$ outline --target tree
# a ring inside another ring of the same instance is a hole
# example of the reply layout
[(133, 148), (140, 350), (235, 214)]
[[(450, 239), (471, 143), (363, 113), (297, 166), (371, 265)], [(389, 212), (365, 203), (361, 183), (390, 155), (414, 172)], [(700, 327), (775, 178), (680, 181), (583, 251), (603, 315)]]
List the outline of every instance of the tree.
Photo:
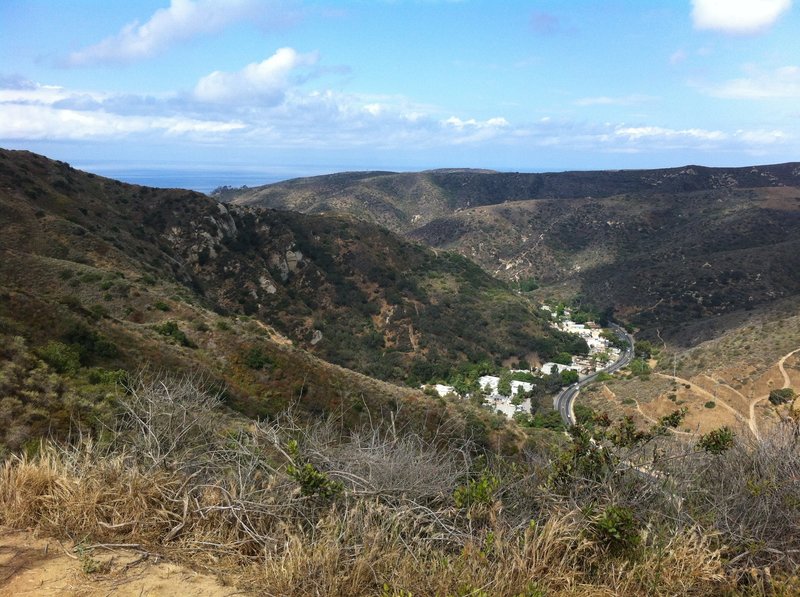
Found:
[(649, 359), (654, 354), (656, 350), (652, 344), (652, 343), (646, 340), (637, 340), (635, 347), (635, 353), (636, 357), (644, 359)]
[(500, 376), (498, 384), (498, 394), (505, 396), (511, 396), (511, 385), (512, 377), (510, 371), (504, 371)]
[(614, 332), (610, 330), (603, 330), (600, 336), (607, 340), (611, 346), (615, 347), (621, 350), (623, 350), (628, 347), (627, 341), (619, 336)]
[(561, 372), (561, 380), (563, 385), (570, 385), (579, 381), (579, 376), (577, 372), (573, 370), (565, 370)]
[(552, 358), (552, 362), (564, 365), (572, 365), (572, 355), (566, 352), (561, 352)]
[(630, 371), (635, 375), (641, 376), (648, 375), (651, 371), (648, 363), (644, 360), (640, 358), (632, 360), (629, 366)]

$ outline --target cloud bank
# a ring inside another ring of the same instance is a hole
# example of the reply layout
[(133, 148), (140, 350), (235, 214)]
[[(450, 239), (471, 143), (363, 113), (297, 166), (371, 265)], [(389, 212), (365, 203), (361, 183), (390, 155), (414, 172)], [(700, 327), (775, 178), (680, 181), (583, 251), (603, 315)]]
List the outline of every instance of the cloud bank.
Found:
[(769, 28), (786, 12), (790, 9), (792, 4), (792, 0), (693, 0), (692, 18), (695, 28), (703, 30), (712, 30), (730, 34), (754, 34), (762, 32)]

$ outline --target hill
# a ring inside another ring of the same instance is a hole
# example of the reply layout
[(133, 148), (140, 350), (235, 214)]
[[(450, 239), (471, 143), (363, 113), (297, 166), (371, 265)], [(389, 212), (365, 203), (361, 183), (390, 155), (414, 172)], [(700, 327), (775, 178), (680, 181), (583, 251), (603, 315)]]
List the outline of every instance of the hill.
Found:
[[(477, 357), (497, 361), (525, 350), (581, 349), (572, 337), (548, 332), (523, 297), (462, 257), (422, 247), (363, 221), (224, 205), (189, 191), (148, 189), (98, 177), (26, 152), (0, 152), (0, 438), (0, 551), (25, 563), (14, 562), (0, 582), (10, 590), (62, 580), (83, 592), (144, 589), (148, 560), (200, 568), (245, 593), (286, 595), (551, 595), (796, 594), (800, 543), (798, 422), (791, 404), (775, 408), (773, 427), (758, 427), (753, 440), (725, 427), (696, 436), (679, 429), (687, 413), (662, 411), (663, 367), (650, 378), (608, 380), (612, 388), (641, 396), (648, 423), (637, 428), (631, 420), (590, 416), (569, 435), (528, 432), (465, 401), (435, 398), (326, 362), (321, 356), (364, 370), (386, 358), (385, 376), (434, 374)], [(686, 382), (675, 400), (714, 392), (702, 377), (720, 350), (758, 352), (758, 367), (775, 370), (746, 387), (729, 376), (719, 381), (720, 407), (740, 408), (734, 393), (768, 391), (777, 370), (785, 386), (797, 380), (797, 317), (787, 296), (782, 328), (750, 322), (747, 338), (730, 335), (701, 346), (674, 365), (680, 379), (663, 378), (667, 388)], [(56, 537), (72, 564), (36, 556), (48, 550), (7, 533), (8, 528)], [(216, 590), (207, 578), (194, 585)]]
[[(211, 383), (224, 386), (227, 404), (250, 417), (271, 417), (292, 405), (310, 416), (326, 416), (335, 412), (354, 425), (374, 414), (400, 410), (414, 428), (434, 430), (446, 420), (484, 442), (494, 435), (487, 416), (465, 403), (449, 404), (376, 379), (416, 383), (447, 375), (462, 365), (483, 360), (497, 364), (505, 358), (583, 349), (575, 337), (550, 331), (526, 300), (457, 254), (436, 253), (368, 224), (354, 220), (222, 205), (202, 194), (180, 190), (157, 190), (106, 179), (27, 152), (1, 151), (0, 156), (0, 219), (4, 232), (0, 240), (0, 331), (3, 335), (4, 393), (9, 399), (0, 415), (8, 424), (5, 443), (14, 448), (54, 427), (66, 429), (74, 416), (86, 420), (107, 406), (117, 369), (131, 373), (146, 365), (170, 371), (202, 371)], [(46, 380), (48, 370), (71, 380), (68, 384)], [(503, 423), (494, 422), (495, 430), (516, 442)], [(25, 398), (38, 387), (37, 401)]]
[(411, 174), (376, 173), (304, 179), (253, 189), (229, 190), (225, 198), (238, 204), (279, 206), (307, 212), (342, 211), (383, 224), (431, 247), (454, 250), (476, 262), (489, 273), (511, 281), (535, 281), (570, 299), (588, 302), (602, 310), (613, 306), (618, 314), (648, 331), (688, 340), (679, 330), (692, 321), (761, 307), (800, 293), (797, 231), (800, 227), (800, 165), (794, 163), (743, 168), (707, 168), (696, 166), (658, 170), (518, 174), (476, 171), (436, 171)]

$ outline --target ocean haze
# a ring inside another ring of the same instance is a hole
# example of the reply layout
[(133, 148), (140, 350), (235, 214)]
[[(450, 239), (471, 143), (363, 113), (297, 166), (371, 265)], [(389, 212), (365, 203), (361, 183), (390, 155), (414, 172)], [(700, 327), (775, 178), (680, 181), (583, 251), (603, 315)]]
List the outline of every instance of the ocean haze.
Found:
[(241, 187), (246, 186), (259, 186), (298, 177), (318, 174), (330, 171), (311, 168), (303, 170), (280, 172), (265, 170), (244, 170), (235, 168), (213, 167), (190, 167), (181, 166), (160, 168), (148, 167), (130, 167), (114, 165), (90, 164), (72, 164), (78, 169), (95, 172), (100, 175), (129, 183), (159, 188), (181, 188), (193, 190), (207, 194), (221, 186)]

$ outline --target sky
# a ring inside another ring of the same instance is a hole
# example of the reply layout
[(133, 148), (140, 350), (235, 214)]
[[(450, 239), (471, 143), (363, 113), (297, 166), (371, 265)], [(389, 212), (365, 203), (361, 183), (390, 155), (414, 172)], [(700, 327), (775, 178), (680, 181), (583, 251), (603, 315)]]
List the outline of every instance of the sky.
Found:
[(800, 9), (789, 0), (207, 0), (1, 0), (0, 5), (0, 147), (32, 150), (86, 169), (238, 169), (285, 177), (342, 170), (417, 170), (448, 167), (471, 167), (515, 171), (665, 167), (685, 165), (740, 166), (800, 160)]

